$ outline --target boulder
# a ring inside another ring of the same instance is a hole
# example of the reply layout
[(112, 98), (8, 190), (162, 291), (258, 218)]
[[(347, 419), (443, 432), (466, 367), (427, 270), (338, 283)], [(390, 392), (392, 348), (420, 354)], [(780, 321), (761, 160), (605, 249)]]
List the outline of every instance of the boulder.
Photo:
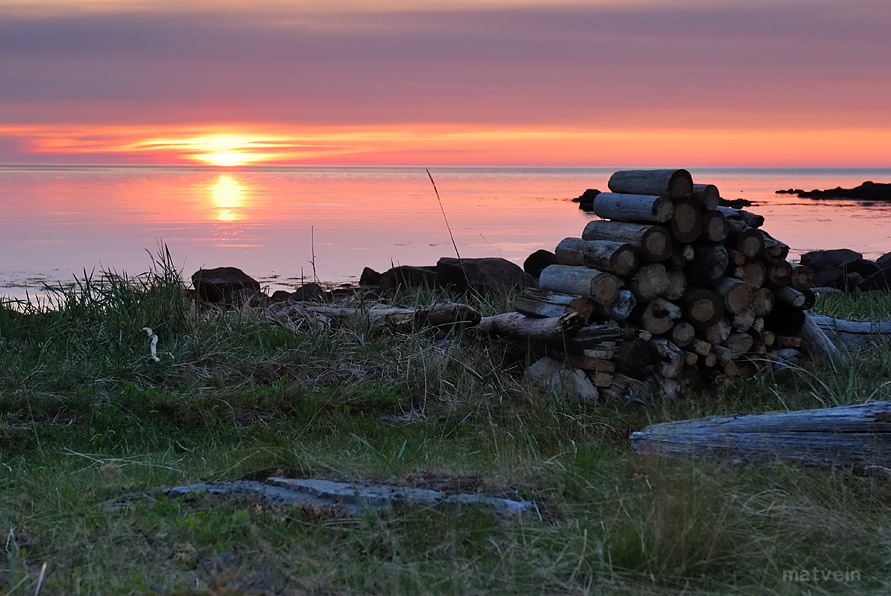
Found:
[(841, 268), (850, 263), (859, 260), (863, 260), (863, 255), (855, 251), (848, 249), (833, 249), (829, 250), (824, 250), (814, 251), (806, 253), (801, 256), (801, 264), (810, 267), (816, 271), (828, 265)]
[(375, 286), (380, 284), (381, 280), (382, 274), (368, 267), (364, 267), (359, 280), (359, 286)]
[(291, 293), (284, 290), (277, 290), (271, 295), (270, 299), (272, 303), (278, 303), (285, 302), (290, 298)]
[(513, 290), (535, 285), (534, 279), (515, 264), (502, 258), (495, 257), (462, 259), (443, 257), (437, 262), (437, 284), (443, 286), (451, 286), (460, 292), (471, 290), (482, 294), (491, 292), (502, 295), (506, 295)]
[(234, 290), (228, 297), (226, 301), (229, 304), (238, 307), (248, 306), (254, 308), (263, 308), (267, 306), (271, 303), (271, 299), (265, 293), (248, 288)]
[(534, 278), (538, 278), (543, 270), (548, 266), (553, 264), (557, 264), (557, 259), (554, 253), (546, 250), (537, 250), (530, 255), (524, 262), (523, 266), (523, 270)]
[(597, 189), (587, 189), (581, 196), (572, 200), (579, 203), (579, 208), (585, 211), (593, 212), (593, 207), (594, 199), (602, 192)]
[(378, 283), (380, 291), (394, 291), (398, 288), (431, 288), (436, 286), (438, 275), (436, 266), (398, 266), (390, 269), (382, 274)]
[(879, 270), (865, 278), (857, 287), (863, 292), (879, 290), (882, 291), (891, 289), (891, 260), (885, 259), (884, 266), (880, 266)]
[(849, 291), (854, 289), (859, 281), (877, 272), (880, 268), (876, 263), (862, 258), (862, 254), (849, 249), (834, 249), (809, 252), (801, 256), (801, 264), (811, 267), (814, 272), (813, 285), (820, 287), (833, 287)]
[(882, 269), (884, 269), (891, 265), (891, 251), (881, 256), (875, 261), (878, 266)]
[(289, 295), (289, 301), (294, 302), (315, 301), (321, 299), (325, 293), (322, 287), (316, 283), (307, 283)]
[(192, 282), (199, 297), (204, 300), (211, 302), (230, 302), (234, 293), (241, 290), (248, 290), (258, 294), (260, 288), (260, 284), (241, 270), (233, 267), (221, 267), (213, 269), (200, 269), (191, 276)]

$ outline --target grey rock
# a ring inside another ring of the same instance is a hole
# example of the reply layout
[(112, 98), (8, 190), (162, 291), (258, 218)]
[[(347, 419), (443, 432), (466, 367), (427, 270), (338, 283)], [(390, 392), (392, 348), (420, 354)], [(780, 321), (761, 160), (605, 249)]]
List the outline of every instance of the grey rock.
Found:
[(290, 295), (289, 300), (291, 302), (315, 301), (322, 298), (325, 293), (322, 287), (316, 283), (307, 283), (298, 289)]
[(441, 286), (449, 286), (460, 292), (471, 290), (482, 294), (491, 293), (506, 295), (512, 291), (535, 285), (535, 280), (516, 264), (502, 258), (478, 258), (460, 259), (448, 257), (442, 257), (437, 264), (437, 283)]
[(211, 302), (229, 302), (233, 294), (240, 290), (260, 291), (260, 284), (241, 270), (233, 267), (221, 267), (212, 269), (200, 269), (192, 275), (191, 279), (197, 294), (201, 299)]
[(398, 266), (390, 269), (382, 274), (378, 285), (380, 291), (385, 292), (395, 291), (400, 288), (432, 288), (437, 286), (437, 268), (433, 266)]

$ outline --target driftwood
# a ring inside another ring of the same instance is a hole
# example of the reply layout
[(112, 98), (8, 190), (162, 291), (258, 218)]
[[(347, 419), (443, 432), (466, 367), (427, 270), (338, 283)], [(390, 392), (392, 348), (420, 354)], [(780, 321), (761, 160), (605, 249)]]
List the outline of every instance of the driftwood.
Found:
[(557, 317), (572, 312), (579, 312), (588, 322), (594, 312), (596, 303), (589, 298), (580, 296), (563, 294), (534, 288), (525, 288), (515, 301), (515, 310), (520, 313), (529, 317)]
[(850, 406), (791, 412), (780, 412), (739, 416), (714, 417), (653, 425), (631, 435), (632, 448), (638, 453), (672, 457), (688, 455), (720, 458), (736, 463), (769, 463), (783, 460), (816, 466), (867, 469), (871, 466), (891, 467), (891, 400)]
[(713, 211), (719, 206), (720, 200), (720, 196), (719, 191), (715, 185), (707, 184), (693, 184), (692, 189), (691, 196), (699, 205), (703, 209), (707, 211)]
[(837, 345), (855, 349), (872, 344), (877, 341), (891, 339), (891, 321), (855, 321), (840, 319), (824, 316), (809, 315), (808, 317)]
[(366, 322), (372, 331), (387, 329), (403, 332), (424, 328), (444, 327), (453, 325), (472, 326), (480, 322), (481, 316), (478, 311), (467, 305), (449, 302), (443, 302), (428, 307), (410, 308), (400, 308), (383, 305), (377, 305), (366, 308), (320, 306), (316, 303), (290, 303), (278, 309), (271, 309), (267, 314), (267, 319), (280, 325), (283, 320), (299, 319), (308, 321), (311, 327), (317, 328), (328, 324), (333, 321), (362, 323)]
[(652, 262), (662, 261), (670, 257), (672, 253), (672, 244), (669, 229), (663, 226), (631, 223), (617, 221), (595, 220), (587, 224), (582, 234), (582, 239), (590, 241), (604, 240), (631, 244), (639, 248), (643, 259)]
[(666, 196), (635, 194), (602, 193), (596, 196), (593, 203), (593, 210), (596, 215), (605, 219), (611, 219), (626, 222), (649, 223), (665, 223), (671, 220), (674, 210), (671, 199)]
[(490, 316), (482, 317), (479, 322), (473, 329), (475, 333), (490, 333), (501, 336), (532, 341), (552, 341), (560, 339), (573, 330), (583, 326), (586, 321), (581, 314), (573, 312), (556, 317), (540, 318), (527, 317), (517, 312), (510, 312)]

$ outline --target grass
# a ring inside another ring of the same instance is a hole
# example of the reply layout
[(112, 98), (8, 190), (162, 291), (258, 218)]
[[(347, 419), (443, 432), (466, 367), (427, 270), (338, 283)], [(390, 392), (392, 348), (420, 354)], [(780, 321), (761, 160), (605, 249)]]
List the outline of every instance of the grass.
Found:
[[(891, 479), (781, 466), (732, 467), (716, 462), (641, 458), (630, 453), (627, 435), (649, 423), (707, 415), (803, 408), (888, 399), (889, 351), (880, 347), (859, 353), (833, 369), (808, 363), (785, 379), (760, 378), (634, 409), (583, 403), (525, 385), (517, 371), (528, 354), (461, 335), (441, 337), (425, 332), (374, 335), (360, 325), (293, 333), (249, 313), (192, 304), (166, 254), (143, 277), (85, 276), (74, 290), (59, 291), (52, 309), (28, 304), (0, 310), (0, 594), (303, 594), (477, 594), (711, 594), (886, 593), (891, 587)], [(196, 482), (265, 477), (272, 474), (380, 481), (536, 500), (542, 515), (503, 519), (485, 510), (394, 509), (354, 518), (323, 511), (201, 496), (168, 500), (163, 488)], [(815, 308), (830, 315), (891, 317), (891, 297), (854, 300), (825, 297)], [(783, 572), (813, 570), (848, 572), (847, 581), (788, 581)], [(428, 291), (397, 295), (396, 304), (424, 304), (442, 297)], [(149, 361), (145, 325), (158, 332), (160, 364)], [(503, 311), (507, 303), (473, 297), (485, 312)]]

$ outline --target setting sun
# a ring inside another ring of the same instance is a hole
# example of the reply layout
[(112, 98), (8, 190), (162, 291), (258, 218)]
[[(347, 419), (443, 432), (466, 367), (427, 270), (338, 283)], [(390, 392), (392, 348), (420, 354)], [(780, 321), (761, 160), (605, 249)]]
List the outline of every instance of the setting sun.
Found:
[(229, 167), (241, 166), (276, 157), (276, 154), (265, 152), (260, 150), (281, 146), (280, 142), (273, 139), (226, 134), (181, 139), (152, 139), (138, 143), (136, 147), (143, 150), (166, 150), (179, 152), (186, 158), (206, 163), (214, 166)]

